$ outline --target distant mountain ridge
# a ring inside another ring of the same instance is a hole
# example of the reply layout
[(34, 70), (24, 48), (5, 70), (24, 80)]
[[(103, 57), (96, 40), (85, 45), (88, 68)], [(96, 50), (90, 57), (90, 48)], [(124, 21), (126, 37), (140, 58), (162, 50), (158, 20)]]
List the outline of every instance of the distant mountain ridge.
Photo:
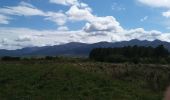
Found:
[(112, 48), (117, 47), (132, 46), (136, 45), (141, 46), (150, 46), (155, 47), (159, 45), (164, 45), (170, 52), (170, 43), (168, 42), (157, 40), (152, 41), (142, 40), (143, 41), (135, 39), (134, 40), (118, 42), (113, 43), (109, 42), (100, 42), (92, 44), (88, 44), (84, 43), (73, 42), (61, 45), (50, 46), (38, 47), (31, 47), (15, 50), (0, 50), (0, 56), (88, 56), (90, 51), (94, 48), (106, 48), (110, 47)]

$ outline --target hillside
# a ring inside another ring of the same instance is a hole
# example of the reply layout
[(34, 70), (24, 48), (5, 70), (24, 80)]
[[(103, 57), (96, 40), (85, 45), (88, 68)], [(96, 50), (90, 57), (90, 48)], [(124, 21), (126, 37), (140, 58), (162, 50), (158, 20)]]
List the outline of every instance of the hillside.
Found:
[(74, 42), (66, 44), (53, 46), (37, 47), (30, 47), (17, 50), (0, 50), (0, 56), (58, 56), (62, 55), (69, 56), (88, 56), (91, 50), (95, 48), (108, 47), (117, 47), (132, 46), (136, 45), (141, 46), (150, 46), (155, 47), (159, 45), (164, 45), (170, 52), (170, 43), (158, 40), (152, 41), (145, 41), (147, 40), (142, 41), (138, 40), (134, 39), (136, 40), (126, 41), (112, 43), (106, 42), (102, 42), (91, 44), (80, 43)]

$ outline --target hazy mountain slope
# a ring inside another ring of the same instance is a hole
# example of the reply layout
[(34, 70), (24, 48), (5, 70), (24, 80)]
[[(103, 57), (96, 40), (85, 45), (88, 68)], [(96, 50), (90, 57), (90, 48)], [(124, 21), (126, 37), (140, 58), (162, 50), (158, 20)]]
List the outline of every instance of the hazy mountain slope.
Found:
[(110, 47), (117, 47), (132, 46), (136, 45), (141, 46), (150, 46), (155, 47), (162, 44), (163, 45), (170, 51), (170, 43), (158, 40), (152, 41), (145, 41), (147, 40), (142, 41), (134, 39), (135, 40), (127, 41), (117, 42), (113, 43), (105, 42), (101, 42), (92, 44), (88, 44), (82, 43), (72, 42), (67, 44), (51, 46), (39, 47), (35, 47), (25, 48), (17, 50), (0, 50), (0, 56), (55, 56), (59, 55), (76, 56), (88, 56), (89, 52), (94, 48), (105, 47), (105, 48)]

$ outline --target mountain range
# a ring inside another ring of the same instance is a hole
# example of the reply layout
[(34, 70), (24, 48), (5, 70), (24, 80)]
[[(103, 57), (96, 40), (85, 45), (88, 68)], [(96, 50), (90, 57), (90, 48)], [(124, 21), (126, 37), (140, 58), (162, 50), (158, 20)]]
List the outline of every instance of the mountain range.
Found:
[(115, 43), (107, 42), (100, 42), (92, 44), (88, 44), (84, 43), (73, 42), (61, 45), (48, 46), (40, 47), (31, 47), (15, 50), (0, 50), (0, 54), (1, 58), (3, 56), (88, 56), (90, 52), (93, 48), (106, 48), (110, 47), (112, 48), (117, 47), (132, 46), (136, 45), (141, 46), (150, 46), (155, 47), (159, 45), (164, 45), (170, 52), (170, 43), (168, 42), (157, 40), (152, 41), (142, 40), (143, 41), (135, 39), (129, 41), (113, 42)]

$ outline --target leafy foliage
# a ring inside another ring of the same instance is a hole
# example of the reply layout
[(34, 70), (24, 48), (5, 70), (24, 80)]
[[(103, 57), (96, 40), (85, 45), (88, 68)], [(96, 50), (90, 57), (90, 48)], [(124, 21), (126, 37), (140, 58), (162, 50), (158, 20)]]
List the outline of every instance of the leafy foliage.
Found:
[(120, 48), (96, 48), (91, 51), (89, 56), (91, 60), (92, 59), (97, 61), (116, 62), (118, 63), (123, 62), (132, 62), (136, 63), (141, 62), (148, 63), (146, 62), (150, 59), (152, 63), (159, 61), (158, 63), (159, 63), (161, 59), (165, 61), (163, 62), (167, 62), (168, 60), (167, 61), (169, 54), (169, 53), (167, 49), (165, 49), (163, 45), (161, 45), (157, 47), (156, 48), (140, 46), (141, 47), (137, 46), (132, 46), (134, 47), (129, 46)]

